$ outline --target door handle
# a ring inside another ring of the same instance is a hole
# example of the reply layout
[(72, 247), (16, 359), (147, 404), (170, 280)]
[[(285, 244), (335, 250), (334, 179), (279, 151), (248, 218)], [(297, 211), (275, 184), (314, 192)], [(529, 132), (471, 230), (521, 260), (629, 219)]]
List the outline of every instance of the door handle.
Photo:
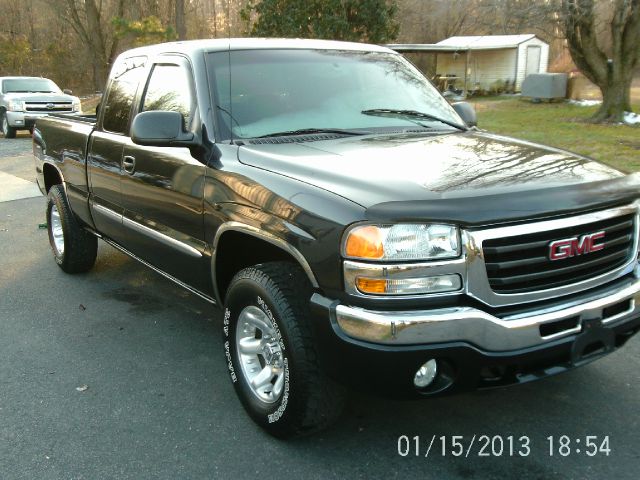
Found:
[(132, 156), (124, 156), (122, 162), (123, 169), (128, 173), (133, 174), (135, 170), (135, 158)]

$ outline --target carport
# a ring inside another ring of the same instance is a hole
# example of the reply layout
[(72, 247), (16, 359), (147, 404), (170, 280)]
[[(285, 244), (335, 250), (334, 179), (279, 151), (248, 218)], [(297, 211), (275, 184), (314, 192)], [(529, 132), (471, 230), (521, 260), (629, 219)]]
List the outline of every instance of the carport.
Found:
[[(468, 72), (469, 68), (470, 52), (469, 48), (463, 49), (453, 46), (449, 46), (434, 44), (391, 44), (386, 46), (400, 53), (415, 53), (436, 54), (436, 73), (437, 71), (437, 55), (442, 53), (454, 55), (459, 54), (464, 54), (464, 58), (465, 62), (463, 79), (464, 83), (463, 89), (465, 97), (468, 90), (468, 85), (469, 77)], [(441, 85), (437, 85), (442, 91)]]
[(519, 91), (523, 80), (529, 73), (546, 73), (548, 60), (549, 45), (532, 34), (515, 35), (459, 36), (449, 38), (435, 44), (391, 44), (386, 46), (401, 53), (422, 53), (435, 55), (435, 82), (441, 89), (458, 80), (462, 81), (465, 97), (472, 87), (489, 89), (494, 82), (501, 81), (512, 82), (515, 91)]

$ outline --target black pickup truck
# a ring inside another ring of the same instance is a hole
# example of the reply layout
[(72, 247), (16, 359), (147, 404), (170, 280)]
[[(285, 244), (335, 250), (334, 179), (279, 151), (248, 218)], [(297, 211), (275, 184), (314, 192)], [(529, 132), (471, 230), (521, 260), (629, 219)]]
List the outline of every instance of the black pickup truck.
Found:
[(640, 329), (640, 272), (638, 268), (639, 179), (578, 155), (477, 130), (468, 103), (451, 106), (421, 74), (399, 54), (379, 46), (324, 41), (236, 39), (171, 43), (125, 51), (115, 62), (96, 118), (55, 115), (38, 120), (33, 134), (38, 184), (48, 199), (46, 212), (50, 241), (56, 262), (66, 273), (85, 272), (95, 263), (98, 237), (223, 310), (224, 353), (238, 397), (252, 418), (273, 435), (285, 437), (311, 432), (328, 424), (340, 413), (346, 387), (363, 388), (381, 395), (420, 397), (527, 382), (583, 365), (620, 347)]

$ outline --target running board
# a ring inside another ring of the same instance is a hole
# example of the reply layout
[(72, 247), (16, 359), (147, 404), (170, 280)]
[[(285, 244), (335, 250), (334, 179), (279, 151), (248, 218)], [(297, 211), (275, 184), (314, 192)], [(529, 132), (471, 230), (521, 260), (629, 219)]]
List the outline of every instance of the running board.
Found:
[(217, 301), (211, 297), (203, 293), (181, 281), (137, 256), (115, 242), (103, 236), (97, 232), (91, 229), (86, 230), (100, 238), (108, 244), (130, 257), (148, 267), (164, 277), (168, 279), (185, 289), (210, 303), (217, 306)]

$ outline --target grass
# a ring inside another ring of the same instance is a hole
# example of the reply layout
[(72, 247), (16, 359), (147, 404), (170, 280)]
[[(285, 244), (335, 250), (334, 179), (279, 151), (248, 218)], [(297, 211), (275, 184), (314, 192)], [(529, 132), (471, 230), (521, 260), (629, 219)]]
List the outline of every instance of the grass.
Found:
[(91, 95), (82, 98), (81, 103), (82, 101), (82, 109), (83, 113), (88, 115), (91, 114), (95, 114), (95, 110), (98, 103), (101, 101), (102, 97), (101, 95)]
[[(478, 116), (479, 127), (489, 131), (565, 149), (589, 156), (626, 172), (640, 171), (640, 126), (614, 125), (598, 125), (585, 122), (598, 108), (572, 105), (564, 102), (544, 103), (534, 104), (524, 99), (509, 97), (500, 97), (491, 99), (471, 99), (471, 103), (475, 106)], [(640, 111), (640, 102), (632, 106), (636, 112)]]

